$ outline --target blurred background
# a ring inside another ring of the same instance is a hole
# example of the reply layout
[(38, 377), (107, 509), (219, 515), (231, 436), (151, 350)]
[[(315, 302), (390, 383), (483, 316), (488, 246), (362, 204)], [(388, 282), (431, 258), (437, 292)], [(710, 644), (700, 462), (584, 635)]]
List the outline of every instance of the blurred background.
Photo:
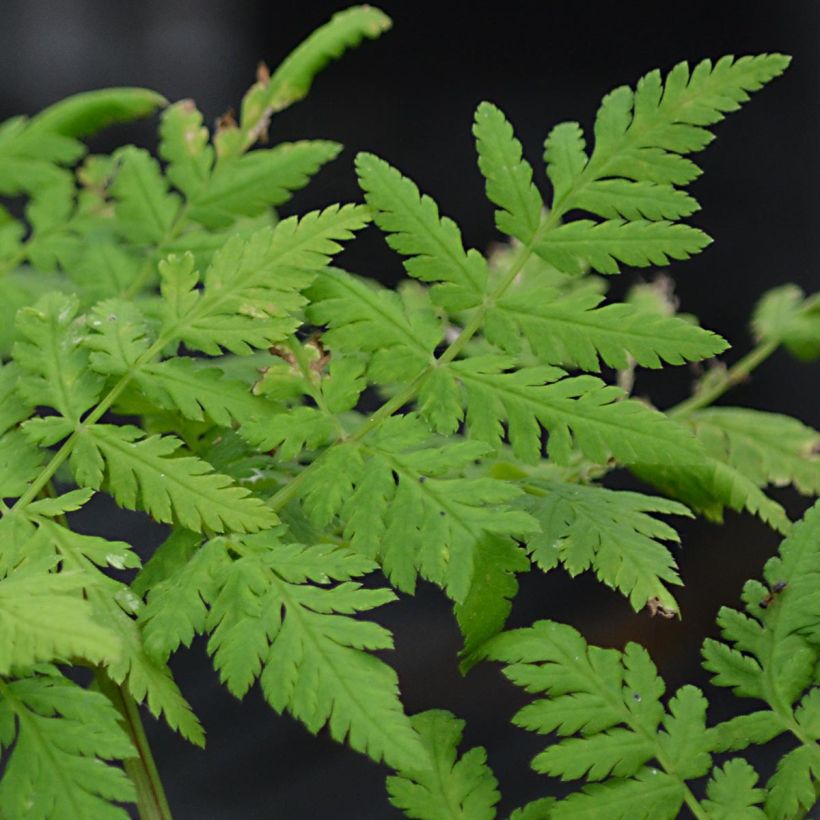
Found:
[[(530, 161), (539, 168), (543, 139), (552, 124), (571, 118), (590, 128), (602, 94), (655, 67), (667, 69), (680, 60), (778, 50), (795, 56), (788, 72), (718, 128), (718, 139), (699, 160), (706, 173), (692, 188), (704, 209), (692, 219), (716, 240), (700, 257), (670, 268), (682, 308), (731, 340), (730, 362), (750, 348), (747, 318), (762, 291), (790, 280), (810, 291), (818, 289), (817, 224), (820, 213), (820, 99), (820, 4), (815, 2), (553, 3), (506, 2), (486, 5), (385, 1), (379, 5), (395, 19), (393, 32), (347, 55), (320, 75), (308, 99), (273, 119), (271, 141), (308, 137), (326, 137), (345, 143), (346, 152), (284, 210), (290, 212), (358, 197), (351, 159), (360, 148), (376, 151), (411, 176), (461, 225), (467, 243), (483, 249), (498, 238), (475, 164), (470, 128), (473, 109), (482, 98), (498, 103), (514, 124)], [(109, 85), (144, 85), (174, 99), (193, 97), (210, 122), (239, 101), (261, 59), (273, 67), (308, 33), (347, 3), (252, 0), (3, 0), (0, 34), (0, 117), (32, 113), (68, 94)], [(173, 660), (176, 676), (208, 730), (208, 749), (198, 751), (149, 718), (147, 728), (177, 820), (250, 820), (254, 818), (398, 818), (385, 799), (382, 768), (267, 708), (256, 690), (241, 705), (220, 687), (200, 644)], [(561, 571), (525, 576), (510, 624), (519, 627), (544, 616), (573, 623), (593, 642), (618, 647), (634, 639), (648, 646), (670, 686), (706, 680), (699, 668), (699, 647), (722, 603), (736, 603), (743, 580), (758, 574), (780, 540), (751, 516), (729, 514), (724, 525), (677, 521), (684, 542), (678, 556), (687, 586), (681, 593), (682, 623), (633, 614), (626, 601), (583, 576), (571, 583)], [(526, 801), (563, 788), (530, 772), (528, 762), (544, 743), (508, 723), (522, 700), (496, 669), (484, 665), (463, 678), (457, 672), (458, 631), (441, 593), (423, 586), (418, 597), (387, 606), (381, 619), (396, 633), (397, 650), (389, 657), (398, 670), (407, 711), (446, 707), (468, 721), (464, 746), (485, 745), (502, 789), (502, 815)], [(820, 427), (819, 373), (779, 353), (724, 401), (793, 415)], [(348, 268), (388, 281), (398, 278), (402, 267), (372, 230), (343, 259)], [(163, 537), (143, 520), (100, 503), (89, 526), (149, 546)], [(667, 407), (687, 395), (696, 374), (676, 367), (644, 383), (659, 406)], [(125, 139), (152, 146), (155, 122), (108, 131), (93, 148), (106, 151)], [(794, 518), (801, 514), (807, 502), (792, 492), (773, 491)], [(714, 693), (712, 718), (723, 715), (728, 700)], [(638, 487), (626, 476), (614, 475), (611, 486)], [(760, 755), (753, 760), (767, 777), (772, 763)], [(638, 276), (627, 273), (615, 292)]]

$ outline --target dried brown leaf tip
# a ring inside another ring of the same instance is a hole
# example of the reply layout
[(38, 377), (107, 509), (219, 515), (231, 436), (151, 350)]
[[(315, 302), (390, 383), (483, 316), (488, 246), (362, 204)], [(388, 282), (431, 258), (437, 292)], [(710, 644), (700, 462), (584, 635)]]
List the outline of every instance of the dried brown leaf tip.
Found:
[(229, 108), (226, 112), (217, 119), (216, 126), (217, 135), (227, 130), (236, 129), (238, 126), (236, 119), (234, 108)]
[(666, 619), (672, 619), (678, 614), (675, 610), (665, 605), (656, 597), (652, 597), (647, 602), (647, 607), (649, 608), (651, 617), (658, 615)]

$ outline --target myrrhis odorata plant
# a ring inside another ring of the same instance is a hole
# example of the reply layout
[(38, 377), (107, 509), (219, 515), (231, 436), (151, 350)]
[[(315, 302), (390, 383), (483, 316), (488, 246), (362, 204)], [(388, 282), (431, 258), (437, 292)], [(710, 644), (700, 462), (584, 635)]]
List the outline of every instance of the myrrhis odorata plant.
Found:
[[(374, 610), (430, 581), (448, 598), (463, 639), (461, 670), (492, 662), (533, 697), (513, 721), (546, 737), (532, 767), (545, 776), (543, 797), (514, 811), (514, 820), (803, 818), (812, 813), (820, 776), (820, 505), (795, 522), (765, 488), (790, 484), (809, 498), (820, 490), (819, 433), (792, 417), (715, 402), (782, 346), (807, 363), (820, 357), (820, 298), (785, 283), (762, 295), (750, 324), (755, 344), (728, 368), (715, 361), (730, 345), (678, 309), (666, 278), (634, 285), (620, 302), (606, 297), (609, 279), (626, 269), (679, 268), (711, 240), (686, 220), (700, 208), (686, 188), (701, 172), (692, 157), (711, 143), (715, 126), (788, 67), (783, 55), (727, 56), (655, 71), (606, 95), (590, 128), (566, 121), (549, 129), (542, 157), (527, 159), (503, 111), (481, 102), (472, 125), (480, 173), (504, 243), (487, 254), (464, 246), (458, 225), (399, 170), (373, 152), (355, 156), (362, 200), (280, 219), (276, 211), (341, 151), (325, 139), (269, 145), (268, 122), (306, 94), (316, 73), (347, 49), (390, 28), (385, 14), (364, 5), (338, 13), (272, 71), (263, 68), (237, 110), (209, 130), (192, 100), (171, 103), (144, 88), (86, 92), (0, 126), (0, 131), (0, 443), (0, 818), (83, 820), (172, 817), (141, 720), (149, 713), (198, 746), (206, 733), (167, 666), (171, 656), (203, 635), (218, 679), (239, 699), (257, 684), (269, 706), (385, 765), (388, 801), (419, 820), (487, 820), (498, 816), (499, 787), (483, 748), (459, 750), (464, 722), (443, 709), (408, 715), (390, 659), (391, 633), (374, 619)], [(737, 716), (717, 723), (708, 718), (708, 694), (689, 684), (669, 693), (644, 647), (599, 648), (569, 625), (549, 620), (505, 632), (521, 573), (589, 573), (627, 599), (637, 617), (678, 618), (675, 517), (699, 514), (719, 522), (725, 508), (756, 515), (784, 537), (760, 578), (728, 593), (717, 619), (722, 638), (705, 640), (702, 660), (713, 684), (737, 695)], [(78, 531), (71, 519), (97, 492), (168, 527), (166, 541), (143, 561), (132, 543)], [(381, 231), (408, 275), (394, 290), (332, 264), (334, 256), (363, 229)], [(636, 371), (704, 362), (692, 397), (664, 411), (632, 393)], [(158, 116), (158, 156), (128, 144), (107, 155), (89, 155), (82, 140), (110, 124)], [(745, 748), (772, 743), (780, 762), (763, 776), (744, 757)], [(631, 470), (646, 492), (606, 488), (607, 475), (617, 469)], [(549, 777), (578, 783), (573, 791), (552, 797)]]

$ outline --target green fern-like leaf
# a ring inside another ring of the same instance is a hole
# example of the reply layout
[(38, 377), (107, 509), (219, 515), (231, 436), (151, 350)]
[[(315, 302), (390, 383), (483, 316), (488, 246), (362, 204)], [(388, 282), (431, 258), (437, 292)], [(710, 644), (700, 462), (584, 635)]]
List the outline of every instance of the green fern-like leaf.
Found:
[[(598, 372), (601, 361), (611, 367), (622, 369), (628, 367), (630, 356), (641, 367), (659, 368), (663, 363), (677, 364), (709, 358), (724, 351), (728, 344), (718, 336), (678, 318), (652, 314), (624, 303), (614, 303), (600, 307), (603, 296), (586, 290), (564, 295), (552, 288), (525, 287), (511, 292), (500, 299), (492, 312), (488, 314), (488, 322), (498, 319), (518, 329), (528, 341), (541, 361), (550, 364), (577, 366), (587, 371)], [(492, 334), (491, 340), (514, 353), (520, 342), (520, 335)]]
[[(489, 479), (461, 477), (462, 470), (487, 452), (486, 446), (476, 442), (454, 442), (440, 446), (430, 446), (428, 433), (416, 418), (409, 416), (391, 419), (360, 448), (338, 448), (334, 460), (326, 460), (307, 486), (303, 502), (317, 524), (325, 524), (341, 513), (344, 531), (353, 549), (378, 561), (393, 584), (404, 591), (414, 591), (418, 574), (443, 587), (454, 601), (462, 602), (470, 589), (476, 551), (486, 532), (503, 537), (530, 531), (535, 524), (529, 516), (506, 505), (520, 494), (514, 486)], [(330, 478), (332, 474), (337, 487), (331, 494)]]
[(40, 662), (80, 657), (95, 663), (102, 663), (116, 659), (120, 651), (117, 635), (95, 619), (90, 604), (82, 597), (82, 589), (94, 581), (80, 572), (49, 573), (42, 570), (20, 568), (0, 581), (0, 674), (7, 676), (12, 669), (29, 667)]
[(480, 304), (487, 289), (487, 269), (485, 259), (474, 249), (465, 251), (457, 225), (447, 217), (440, 217), (437, 204), (428, 196), (421, 195), (416, 185), (387, 163), (372, 154), (361, 153), (357, 156), (356, 165), (361, 185), (378, 226), (388, 233), (388, 243), (399, 253), (411, 258), (404, 264), (410, 275), (423, 281), (437, 283), (433, 289), (433, 297), (450, 309), (463, 309)]
[(398, 775), (387, 778), (387, 787), (391, 803), (404, 812), (406, 816), (420, 820), (491, 820), (496, 816), (494, 807), (499, 798), (495, 777), (486, 765), (486, 753), (482, 747), (472, 748), (457, 760), (457, 748), (461, 740), (464, 724), (447, 711), (432, 710), (412, 717), (412, 725), (419, 734), (425, 753), (412, 768), (401, 769)]
[(209, 464), (193, 456), (173, 456), (182, 443), (172, 436), (145, 436), (137, 427), (100, 424), (84, 428), (71, 455), (73, 469), (79, 483), (97, 489), (102, 487), (104, 475), (107, 475), (107, 487), (120, 505), (130, 509), (143, 508), (159, 521), (168, 522), (177, 521), (190, 529), (200, 531), (205, 527), (218, 532), (227, 529), (240, 532), (250, 532), (268, 527), (277, 522), (275, 514), (245, 488), (237, 486), (226, 476), (213, 472)]
[(254, 348), (264, 348), (286, 337), (298, 324), (291, 314), (307, 301), (298, 291), (309, 285), (315, 275), (341, 247), (338, 243), (348, 238), (368, 221), (363, 209), (357, 206), (332, 207), (320, 212), (313, 212), (299, 219), (291, 218), (280, 222), (273, 230), (263, 229), (246, 240), (240, 236), (233, 236), (215, 256), (205, 275), (201, 293), (196, 288), (199, 279), (192, 255), (168, 260), (160, 270), (163, 277), (163, 294), (167, 302), (164, 332), (177, 338), (193, 349), (217, 356), (223, 348), (239, 354), (247, 354)]
[(752, 321), (752, 328), (758, 338), (772, 344), (782, 344), (795, 356), (806, 361), (812, 361), (820, 356), (820, 297), (816, 294), (806, 297), (800, 288), (794, 285), (784, 285), (767, 292), (756, 306)]
[(0, 683), (0, 752), (4, 753), (4, 772), (0, 790), (0, 811), (6, 817), (66, 818), (88, 817), (103, 820), (124, 820), (129, 816), (124, 807), (115, 804), (133, 802), (136, 796), (134, 786), (122, 770), (106, 761), (120, 761), (137, 753), (120, 724), (119, 714), (104, 695), (82, 688), (61, 675), (55, 667), (42, 666), (17, 680)]
[[(212, 632), (208, 647), (220, 676), (234, 694), (241, 697), (258, 676), (267, 701), (279, 712), (287, 710), (314, 732), (327, 724), (334, 739), (347, 739), (353, 748), (398, 767), (410, 766), (423, 754), (417, 737), (399, 704), (395, 672), (368, 652), (392, 647), (391, 634), (375, 623), (353, 619), (352, 614), (370, 610), (393, 599), (389, 590), (365, 589), (349, 579), (369, 571), (373, 564), (358, 556), (319, 546), (284, 545), (267, 533), (234, 545), (241, 555), (220, 573), (218, 588), (212, 599), (207, 628)], [(323, 587), (329, 579), (343, 581), (335, 587)]]
[(530, 538), (527, 547), (533, 560), (541, 569), (548, 571), (560, 563), (574, 576), (591, 568), (600, 580), (626, 595), (635, 610), (641, 610), (652, 598), (670, 611), (677, 611), (677, 605), (667, 586), (681, 584), (674, 559), (662, 541), (679, 542), (679, 536), (673, 528), (649, 514), (658, 513), (692, 516), (687, 508), (675, 502), (626, 491), (614, 491), (599, 487), (537, 480), (527, 483), (528, 494), (523, 502), (524, 506), (540, 523), (541, 531)]
[(479, 105), (476, 111), (473, 132), (476, 138), (479, 157), (479, 165), (487, 181), (487, 197), (501, 209), (496, 213), (496, 226), (506, 235), (514, 236), (526, 244), (532, 240), (540, 224), (543, 201), (532, 180), (533, 172), (531, 166), (523, 159), (521, 145), (515, 138), (512, 127), (498, 107), (486, 102)]

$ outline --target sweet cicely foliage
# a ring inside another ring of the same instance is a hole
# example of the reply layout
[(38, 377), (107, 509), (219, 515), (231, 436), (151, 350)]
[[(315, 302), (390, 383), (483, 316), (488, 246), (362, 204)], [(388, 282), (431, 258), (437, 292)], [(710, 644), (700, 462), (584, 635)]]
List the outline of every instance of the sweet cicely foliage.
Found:
[[(557, 124), (544, 142), (545, 180), (527, 160), (504, 113), (490, 102), (477, 107), (474, 125), (479, 169), (507, 246), (490, 256), (464, 246), (457, 224), (395, 167), (370, 152), (355, 158), (364, 201), (282, 218), (276, 210), (341, 150), (325, 139), (266, 146), (269, 119), (306, 94), (315, 74), (342, 51), (390, 27), (380, 11), (360, 6), (336, 15), (245, 94), (238, 121), (225, 117), (211, 133), (191, 100), (172, 103), (141, 88), (91, 92), (0, 127), (0, 193), (26, 204), (3, 212), (0, 224), (0, 465), (0, 746), (3, 752), (0, 815), (11, 818), (115, 818), (134, 800), (143, 817), (171, 817), (140, 723), (140, 705), (196, 745), (206, 736), (168, 667), (169, 657), (203, 634), (218, 678), (240, 699), (257, 683), (269, 705), (391, 767), (389, 799), (413, 818), (494, 818), (500, 793), (481, 748), (458, 754), (463, 722), (442, 710), (407, 716), (388, 657), (393, 637), (370, 614), (425, 579), (450, 599), (464, 639), (462, 669), (490, 658), (537, 698), (514, 719), (525, 728), (554, 736), (533, 764), (540, 773), (588, 784), (562, 801), (546, 797), (515, 812), (515, 818), (673, 818), (683, 806), (697, 817), (801, 817), (812, 809), (817, 781), (818, 511), (795, 527), (764, 487), (789, 484), (810, 497), (820, 488), (817, 433), (797, 420), (755, 409), (708, 406), (782, 344), (805, 360), (820, 354), (819, 302), (789, 285), (764, 296), (753, 322), (758, 346), (727, 371), (711, 368), (690, 399), (665, 413), (628, 395), (637, 370), (709, 360), (727, 349), (727, 341), (677, 312), (662, 281), (633, 287), (625, 301), (606, 300), (606, 277), (625, 269), (674, 265), (707, 247), (709, 236), (686, 221), (699, 207), (685, 187), (700, 174), (691, 156), (709, 145), (713, 127), (789, 64), (780, 54), (720, 59), (653, 73), (604, 97), (589, 139), (577, 123)], [(676, 531), (663, 516), (720, 515), (725, 507), (752, 512), (788, 537), (759, 582), (744, 589), (745, 614), (726, 609), (718, 617), (724, 641), (707, 640), (703, 659), (716, 684), (763, 705), (726, 723), (708, 725), (704, 694), (686, 686), (669, 698), (646, 650), (593, 648), (570, 626), (547, 621), (504, 633), (520, 573), (564, 567), (571, 576), (590, 570), (638, 610), (677, 616)], [(168, 538), (143, 564), (131, 544), (77, 531), (72, 516), (100, 492), (168, 527)], [(393, 290), (331, 264), (336, 253), (372, 221), (403, 260), (409, 278)], [(139, 146), (87, 157), (81, 139), (108, 124), (159, 110), (158, 158)], [(789, 735), (791, 747), (765, 783), (745, 759), (714, 756)], [(624, 466), (661, 494), (612, 490), (601, 481)], [(94, 684), (82, 686), (65, 673), (72, 666), (91, 670)]]

